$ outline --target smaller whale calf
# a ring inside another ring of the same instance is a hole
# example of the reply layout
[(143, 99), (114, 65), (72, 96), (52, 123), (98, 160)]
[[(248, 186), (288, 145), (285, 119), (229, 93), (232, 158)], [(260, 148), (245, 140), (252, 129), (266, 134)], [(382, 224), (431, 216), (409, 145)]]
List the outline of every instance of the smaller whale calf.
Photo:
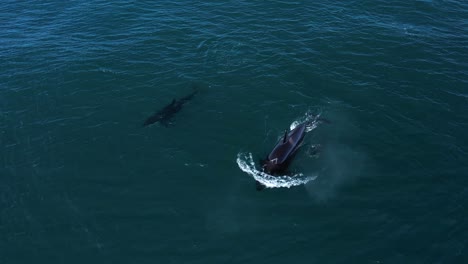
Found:
[(193, 91), (189, 94), (179, 99), (173, 99), (172, 102), (167, 105), (149, 117), (147, 118), (143, 124), (144, 127), (155, 123), (158, 122), (162, 125), (166, 127), (170, 124), (170, 120), (172, 119), (174, 115), (182, 109), (182, 106), (192, 99), (198, 92), (198, 90), (195, 85), (194, 87), (193, 85)]

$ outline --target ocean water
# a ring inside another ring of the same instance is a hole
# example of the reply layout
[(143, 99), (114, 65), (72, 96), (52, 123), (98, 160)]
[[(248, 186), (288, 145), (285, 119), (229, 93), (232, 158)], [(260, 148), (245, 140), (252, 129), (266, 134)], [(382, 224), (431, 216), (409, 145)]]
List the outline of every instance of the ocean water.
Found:
[[(7, 0), (0, 2), (0, 263), (417, 263), (468, 263), (468, 41), (468, 2), (459, 0), (447, 1), (275, 1), (124, 1), (17, 1)], [(318, 114), (331, 121), (310, 131), (289, 170), (299, 177), (279, 178), (266, 191), (256, 191), (252, 172), (288, 127), (308, 113)], [(200, 91), (174, 115), (171, 125), (142, 127), (143, 120), (172, 101), (189, 93), (194, 83)], [(319, 155), (310, 155), (313, 145), (321, 145)], [(303, 179), (299, 184), (288, 184)]]

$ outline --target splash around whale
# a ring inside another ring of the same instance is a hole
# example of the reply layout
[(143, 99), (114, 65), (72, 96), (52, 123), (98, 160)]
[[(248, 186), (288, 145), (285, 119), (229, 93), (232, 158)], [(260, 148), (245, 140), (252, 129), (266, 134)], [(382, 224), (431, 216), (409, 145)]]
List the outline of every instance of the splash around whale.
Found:
[[(266, 167), (264, 161), (260, 170), (257, 167), (254, 161), (252, 153), (244, 153), (238, 153), (236, 161), (240, 169), (254, 178), (257, 184), (257, 190), (260, 190), (264, 188), (282, 188), (284, 187), (289, 188), (291, 187), (305, 184), (310, 181), (315, 180), (318, 176), (317, 174), (305, 175), (301, 172), (293, 173), (286, 173), (282, 170), (279, 170), (274, 173)], [(320, 118), (320, 115), (313, 116), (307, 113), (303, 118), (295, 121), (290, 125), (290, 132), (285, 134), (284, 138), (287, 139), (291, 133), (300, 128), (304, 130), (302, 133), (310, 132), (316, 128), (320, 122), (324, 122), (329, 123), (329, 121)], [(288, 155), (287, 159), (292, 159), (292, 154), (302, 144), (299, 139), (296, 146), (294, 146), (294, 150)], [(287, 144), (286, 141), (280, 139), (272, 154), (278, 147), (278, 145)], [(304, 135), (300, 135), (302, 140)], [(307, 127), (303, 125), (307, 123)], [(267, 161), (268, 163), (268, 156)]]
[(240, 169), (249, 175), (252, 176), (255, 180), (263, 185), (267, 188), (288, 188), (301, 185), (316, 179), (318, 175), (310, 175), (306, 176), (302, 173), (299, 173), (291, 175), (274, 176), (266, 173), (257, 169), (251, 153), (239, 153), (236, 161)]

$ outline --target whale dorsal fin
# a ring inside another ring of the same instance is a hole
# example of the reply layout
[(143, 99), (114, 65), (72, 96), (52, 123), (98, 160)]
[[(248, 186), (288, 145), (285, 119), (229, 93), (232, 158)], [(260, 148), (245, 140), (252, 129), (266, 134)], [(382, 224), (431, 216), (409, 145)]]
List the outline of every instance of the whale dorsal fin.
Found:
[(283, 143), (286, 143), (287, 139), (288, 132), (289, 131), (285, 130), (284, 138), (283, 139)]

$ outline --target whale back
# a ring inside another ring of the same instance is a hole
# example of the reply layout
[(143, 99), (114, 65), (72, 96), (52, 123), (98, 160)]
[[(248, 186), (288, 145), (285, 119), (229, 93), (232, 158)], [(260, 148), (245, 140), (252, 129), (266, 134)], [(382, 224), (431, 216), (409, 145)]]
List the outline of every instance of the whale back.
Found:
[(289, 132), (285, 137), (281, 139), (267, 157), (264, 166), (267, 172), (272, 173), (285, 170), (287, 167), (291, 157), (292, 157), (297, 149), (300, 145), (304, 137), (306, 130), (306, 124), (304, 123), (299, 125)]

